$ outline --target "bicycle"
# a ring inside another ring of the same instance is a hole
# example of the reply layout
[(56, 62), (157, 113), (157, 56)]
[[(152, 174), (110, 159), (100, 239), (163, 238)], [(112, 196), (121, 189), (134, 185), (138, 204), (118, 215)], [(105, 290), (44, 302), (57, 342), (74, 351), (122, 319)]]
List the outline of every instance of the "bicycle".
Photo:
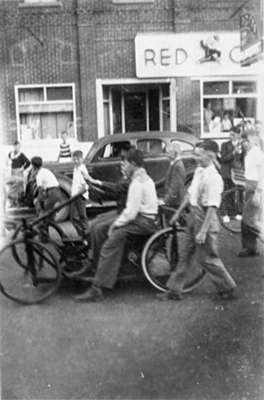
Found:
[(231, 179), (234, 185), (231, 189), (225, 190), (222, 195), (222, 199), (220, 207), (218, 211), (219, 219), (222, 226), (229, 231), (233, 233), (241, 233), (241, 223), (243, 208), (245, 194), (244, 193), (245, 179), (244, 175), (244, 171), (236, 169), (231, 169)]
[[(85, 261), (88, 257), (89, 243), (80, 239), (69, 239), (55, 221), (49, 221), (49, 227), (57, 234), (57, 241), (51, 238), (46, 244), (36, 241), (39, 232), (36, 228), (44, 219), (49, 217), (60, 209), (74, 200), (76, 196), (70, 199), (56, 207), (50, 212), (32, 221), (23, 220), (21, 225), (17, 228), (13, 236), (13, 240), (0, 251), (2, 275), (0, 285), (1, 292), (10, 299), (20, 304), (37, 304), (47, 299), (57, 291), (63, 277), (88, 282), (92, 282), (94, 275), (94, 271), (87, 271)], [(180, 235), (184, 234), (184, 227), (177, 226), (160, 229), (150, 237), (140, 235), (128, 240), (125, 256), (127, 267), (121, 269), (119, 279), (129, 279), (141, 276), (145, 277), (154, 287), (161, 291), (167, 291), (166, 283), (171, 273), (177, 266)], [(206, 272), (197, 268), (191, 275), (184, 288), (185, 292), (193, 290), (203, 279)], [(10, 267), (10, 256), (15, 262)], [(162, 209), (159, 215), (162, 222)], [(18, 238), (19, 232), (22, 237)], [(161, 227), (161, 221), (158, 226)]]

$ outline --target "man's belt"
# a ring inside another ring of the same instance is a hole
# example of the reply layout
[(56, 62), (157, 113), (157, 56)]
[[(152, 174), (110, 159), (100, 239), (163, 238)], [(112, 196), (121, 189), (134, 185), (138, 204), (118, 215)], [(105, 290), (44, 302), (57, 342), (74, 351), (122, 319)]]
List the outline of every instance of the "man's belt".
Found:
[(157, 214), (151, 213), (142, 213), (140, 212), (139, 214), (144, 217), (152, 220), (156, 220), (157, 216)]

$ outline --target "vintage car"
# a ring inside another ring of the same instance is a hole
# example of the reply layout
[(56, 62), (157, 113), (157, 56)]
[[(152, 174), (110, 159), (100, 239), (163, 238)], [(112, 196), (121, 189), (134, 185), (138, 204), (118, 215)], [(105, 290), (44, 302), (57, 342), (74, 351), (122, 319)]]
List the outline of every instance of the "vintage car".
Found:
[[(116, 134), (104, 137), (95, 141), (85, 157), (85, 164), (92, 177), (99, 180), (117, 182), (121, 177), (120, 162), (121, 164), (121, 150), (124, 144), (129, 144), (143, 151), (144, 155), (145, 166), (149, 174), (153, 179), (156, 185), (159, 197), (163, 196), (165, 178), (170, 162), (167, 151), (169, 142), (176, 142), (180, 145), (183, 160), (186, 170), (186, 185), (191, 180), (196, 164), (193, 154), (194, 148), (198, 141), (194, 134), (183, 132), (160, 132), (152, 131), (150, 132), (139, 132), (123, 134)], [(73, 163), (69, 162), (65, 163), (60, 163), (50, 162), (43, 165), (53, 171), (57, 177), (66, 200), (70, 194), (73, 169)], [(92, 202), (89, 206), (91, 208), (105, 209), (109, 207), (113, 207), (113, 202), (108, 198), (101, 195), (98, 197), (98, 192), (91, 190), (90, 195)], [(58, 220), (65, 220), (70, 212), (67, 208), (59, 213)]]

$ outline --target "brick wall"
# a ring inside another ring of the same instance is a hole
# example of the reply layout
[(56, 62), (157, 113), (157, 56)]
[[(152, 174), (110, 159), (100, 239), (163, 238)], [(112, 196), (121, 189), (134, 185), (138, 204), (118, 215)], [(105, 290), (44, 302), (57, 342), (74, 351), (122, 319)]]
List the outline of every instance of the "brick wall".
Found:
[[(137, 32), (176, 32), (234, 30), (239, 30), (239, 5), (244, 2), (235, 0), (156, 0), (152, 3), (138, 5), (122, 5), (114, 4), (109, 0), (68, 0), (62, 2), (62, 7), (54, 8), (41, 8), (24, 9), (18, 7), (18, 0), (9, 1), (1, 0), (0, 5), (1, 24), (0, 29), (2, 39), (0, 45), (1, 67), (1, 106), (1, 135), (6, 143), (11, 143), (16, 136), (16, 125), (14, 91), (14, 84), (45, 83), (59, 83), (72, 82), (76, 83), (77, 122), (79, 139), (88, 141), (97, 138), (96, 98), (95, 85), (96, 78), (135, 78), (135, 62), (134, 39)], [(178, 104), (178, 121), (197, 124), (198, 114), (193, 99), (199, 95), (198, 86), (185, 79), (178, 79), (178, 92), (181, 96), (181, 100)], [(62, 46), (68, 45), (66, 52), (70, 50), (70, 61), (62, 62)], [(258, 9), (260, 0), (250, 0), (246, 5), (251, 9)]]

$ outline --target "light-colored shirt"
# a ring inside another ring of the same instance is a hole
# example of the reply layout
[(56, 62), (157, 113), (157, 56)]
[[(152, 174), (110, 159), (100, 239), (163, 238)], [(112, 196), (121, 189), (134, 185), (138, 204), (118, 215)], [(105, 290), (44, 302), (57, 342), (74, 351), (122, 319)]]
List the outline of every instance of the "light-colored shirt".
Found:
[(49, 169), (41, 167), (39, 171), (36, 176), (36, 182), (38, 187), (40, 187), (45, 190), (54, 187), (58, 187), (59, 185), (57, 178), (55, 176)]
[(134, 220), (139, 213), (152, 216), (156, 215), (158, 211), (158, 200), (155, 185), (152, 179), (149, 177), (144, 168), (139, 168), (134, 172), (128, 191), (126, 206), (124, 210), (116, 220), (115, 222), (115, 226), (123, 226), (130, 222)]
[(83, 164), (74, 167), (73, 174), (72, 186), (71, 195), (73, 196), (85, 190), (85, 192), (83, 195), (87, 200), (89, 197), (88, 189), (88, 185), (85, 180), (85, 176), (89, 175), (86, 166)]
[(253, 146), (248, 152), (245, 157), (245, 178), (248, 180), (252, 180), (257, 182), (261, 179), (263, 179), (264, 169), (264, 154), (262, 150), (257, 146)]
[(221, 201), (221, 195), (223, 191), (223, 180), (222, 178), (213, 164), (212, 164), (205, 168), (199, 167), (196, 168), (193, 179), (189, 188), (188, 191), (190, 198), (190, 204), (193, 206), (199, 206), (206, 207), (213, 206), (219, 208)]

